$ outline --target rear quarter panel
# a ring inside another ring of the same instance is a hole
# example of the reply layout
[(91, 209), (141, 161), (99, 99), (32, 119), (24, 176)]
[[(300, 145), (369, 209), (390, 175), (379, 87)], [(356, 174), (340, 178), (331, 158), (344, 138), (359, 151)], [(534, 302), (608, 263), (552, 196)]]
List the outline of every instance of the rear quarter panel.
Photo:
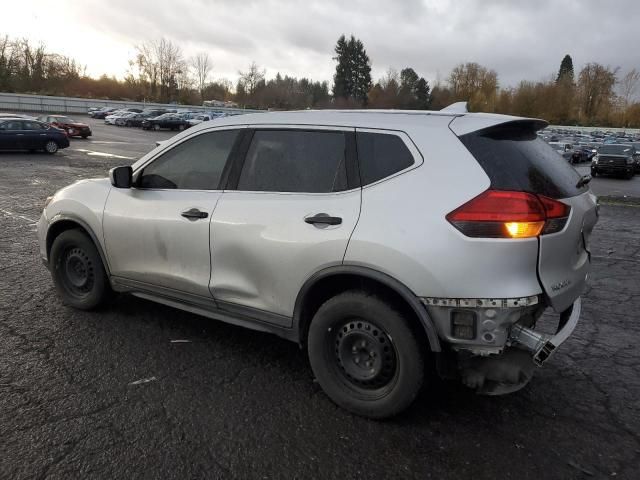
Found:
[(397, 279), (419, 296), (459, 298), (507, 298), (533, 295), (541, 292), (536, 272), (538, 248), (538, 240), (480, 239), (466, 237), (445, 220), (445, 215), (490, 187), (489, 178), (457, 137), (448, 129), (446, 119), (434, 118), (414, 128), (404, 128), (424, 157), (423, 164), (414, 169), (363, 188), (361, 215), (346, 252), (344, 263), (369, 267), (383, 272)]

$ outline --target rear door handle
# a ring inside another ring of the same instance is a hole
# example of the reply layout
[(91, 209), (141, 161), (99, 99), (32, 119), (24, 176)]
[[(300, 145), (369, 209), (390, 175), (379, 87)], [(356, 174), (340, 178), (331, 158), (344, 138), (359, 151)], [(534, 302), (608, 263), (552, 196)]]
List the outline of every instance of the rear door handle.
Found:
[(182, 216), (191, 220), (203, 219), (208, 217), (208, 213), (200, 210), (196, 208), (192, 208), (188, 210), (181, 213), (181, 217)]
[(342, 223), (342, 217), (336, 217), (330, 216), (325, 213), (320, 213), (310, 217), (305, 217), (304, 221), (309, 224), (330, 225), (338, 225)]

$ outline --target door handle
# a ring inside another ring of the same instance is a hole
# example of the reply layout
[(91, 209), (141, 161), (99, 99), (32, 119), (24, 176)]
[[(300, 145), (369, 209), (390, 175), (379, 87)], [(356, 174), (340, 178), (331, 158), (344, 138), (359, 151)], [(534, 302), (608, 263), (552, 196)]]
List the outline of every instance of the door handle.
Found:
[(202, 219), (206, 218), (208, 217), (208, 213), (197, 209), (198, 208), (192, 208), (188, 210), (181, 213), (181, 217), (182, 216), (191, 220)]
[(309, 224), (330, 225), (338, 225), (342, 223), (342, 217), (336, 217), (330, 216), (325, 213), (320, 213), (310, 217), (305, 217), (304, 221)]

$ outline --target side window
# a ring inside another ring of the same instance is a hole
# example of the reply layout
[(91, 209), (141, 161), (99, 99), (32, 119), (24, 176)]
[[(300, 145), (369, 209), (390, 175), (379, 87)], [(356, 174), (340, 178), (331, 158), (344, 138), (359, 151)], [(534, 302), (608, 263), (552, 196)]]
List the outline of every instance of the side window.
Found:
[(10, 121), (5, 123), (6, 129), (9, 130), (23, 130), (23, 122), (19, 121)]
[(43, 128), (41, 124), (37, 122), (32, 122), (26, 121), (28, 122), (23, 122), (24, 127), (22, 127), (26, 130), (40, 130)]
[(138, 187), (143, 188), (201, 190), (214, 190), (218, 189), (223, 170), (228, 159), (239, 132), (238, 130), (223, 130), (215, 132), (208, 132), (189, 139), (178, 145), (154, 160), (151, 164), (145, 167), (138, 181)]
[(237, 189), (247, 191), (324, 193), (347, 190), (346, 155), (346, 136), (344, 132), (335, 131), (287, 130), (257, 130), (254, 134), (240, 176)]
[(394, 134), (363, 132), (357, 132), (356, 137), (361, 181), (363, 186), (367, 185), (394, 174), (411, 166), (414, 162), (414, 157), (400, 137)]

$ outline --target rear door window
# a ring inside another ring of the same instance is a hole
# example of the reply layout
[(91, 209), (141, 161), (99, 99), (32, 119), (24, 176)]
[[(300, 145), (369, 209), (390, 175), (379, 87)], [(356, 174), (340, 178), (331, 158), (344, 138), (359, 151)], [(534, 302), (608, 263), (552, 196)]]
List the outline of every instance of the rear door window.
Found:
[(381, 179), (388, 177), (409, 167), (414, 164), (414, 157), (402, 139), (397, 134), (387, 133), (357, 132), (356, 136), (357, 140), (357, 149), (361, 181), (363, 186), (373, 183)]
[(287, 129), (289, 130), (256, 130), (254, 134), (240, 174), (237, 190), (250, 191), (322, 193), (342, 191), (347, 189), (346, 143), (346, 133), (341, 131), (309, 130)]
[(552, 198), (566, 198), (578, 195), (588, 190), (588, 186), (576, 187), (581, 175), (556, 151), (543, 140), (538, 138), (534, 126), (527, 122), (514, 122), (509, 124), (496, 126), (461, 136), (460, 139), (491, 179), (491, 189), (521, 191), (539, 194)]

